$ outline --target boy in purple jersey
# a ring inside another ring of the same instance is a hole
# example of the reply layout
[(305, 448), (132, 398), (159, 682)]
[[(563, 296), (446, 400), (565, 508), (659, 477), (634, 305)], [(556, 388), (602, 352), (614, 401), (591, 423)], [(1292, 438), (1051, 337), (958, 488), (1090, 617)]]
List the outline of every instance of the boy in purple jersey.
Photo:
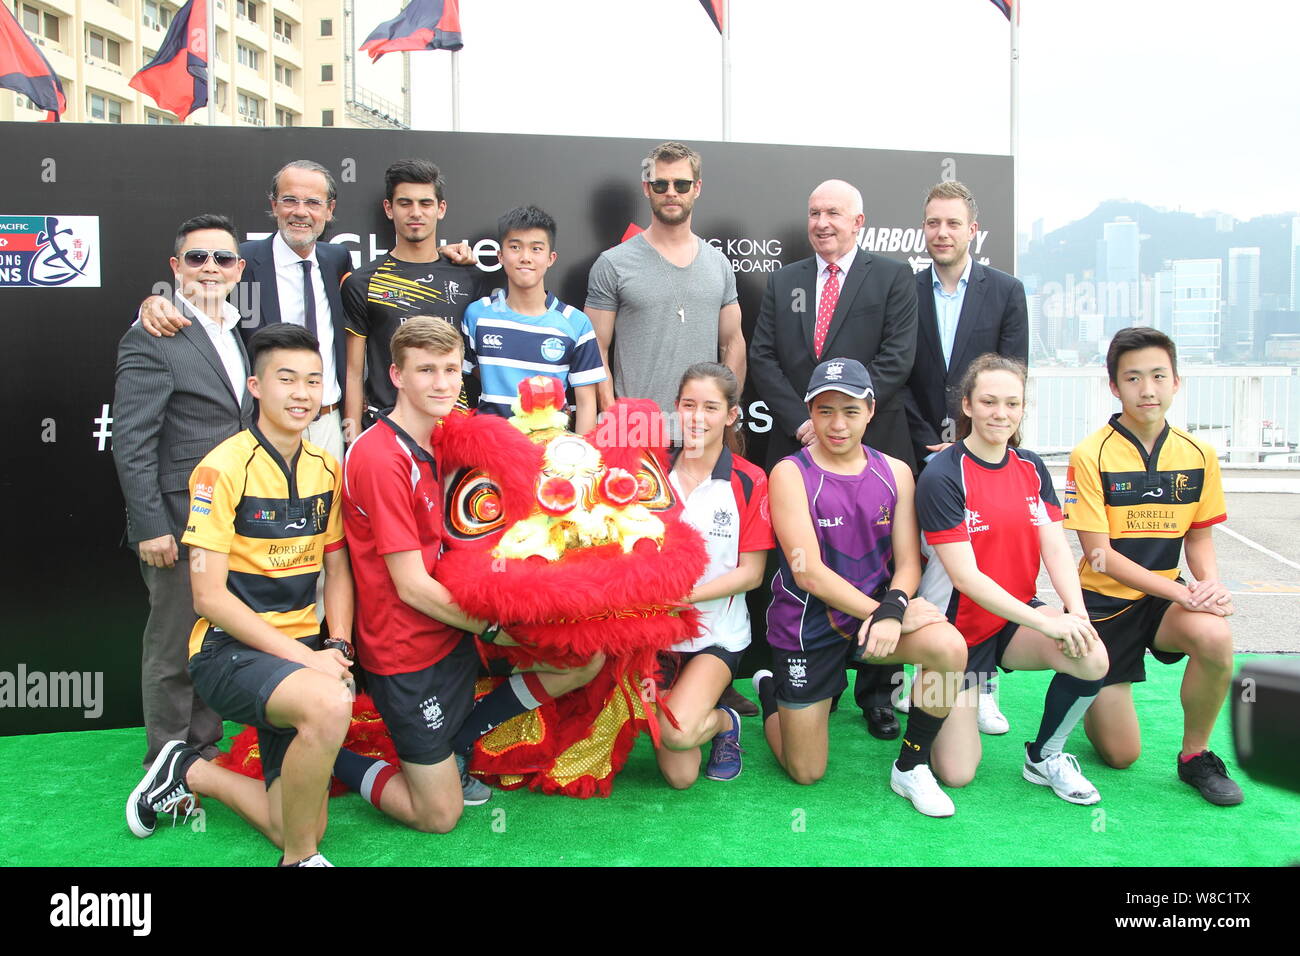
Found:
[(939, 787), (929, 767), (930, 750), (955, 697), (966, 662), (966, 647), (958, 631), (927, 600), (911, 598), (921, 579), (919, 537), (913, 504), (914, 484), (909, 466), (860, 443), (874, 410), (874, 394), (866, 367), (853, 359), (831, 359), (815, 369), (805, 398), (817, 441), (775, 465), (769, 483), (771, 516), (779, 547), (780, 568), (773, 584), (773, 601), (768, 613), (768, 637), (775, 669), (754, 675), (768, 744), (794, 781), (811, 785), (827, 771), (829, 704), (846, 688), (845, 661), (918, 665), (908, 723), (890, 786), (926, 816), (952, 816), (953, 802)]

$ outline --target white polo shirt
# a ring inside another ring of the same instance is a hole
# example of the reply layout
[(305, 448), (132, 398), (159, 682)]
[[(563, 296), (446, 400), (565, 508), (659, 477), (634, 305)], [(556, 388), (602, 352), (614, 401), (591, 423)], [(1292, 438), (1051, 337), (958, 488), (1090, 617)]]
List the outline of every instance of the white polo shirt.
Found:
[[(709, 563), (696, 586), (711, 580), (738, 568), (740, 553), (771, 550), (775, 545), (769, 511), (767, 477), (761, 469), (724, 448), (711, 475), (687, 496), (683, 495), (675, 466), (668, 477), (684, 507), (684, 520), (699, 531), (706, 543)], [(673, 651), (689, 652), (715, 646), (734, 652), (743, 651), (750, 643), (750, 622), (745, 593), (704, 601), (696, 605), (701, 614), (701, 636), (674, 644)]]

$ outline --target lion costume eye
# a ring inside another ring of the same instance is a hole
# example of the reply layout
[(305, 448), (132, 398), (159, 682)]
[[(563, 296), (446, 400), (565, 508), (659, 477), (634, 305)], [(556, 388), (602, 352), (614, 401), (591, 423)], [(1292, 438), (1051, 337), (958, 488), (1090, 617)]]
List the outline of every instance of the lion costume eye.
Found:
[(636, 474), (637, 490), (637, 501), (651, 511), (662, 511), (671, 508), (674, 502), (674, 497), (670, 487), (656, 459), (651, 455), (642, 455), (640, 466)]
[(458, 474), (452, 483), (448, 501), (449, 529), (457, 538), (472, 540), (497, 530), (505, 524), (503, 505), (499, 488), (481, 470), (471, 469)]

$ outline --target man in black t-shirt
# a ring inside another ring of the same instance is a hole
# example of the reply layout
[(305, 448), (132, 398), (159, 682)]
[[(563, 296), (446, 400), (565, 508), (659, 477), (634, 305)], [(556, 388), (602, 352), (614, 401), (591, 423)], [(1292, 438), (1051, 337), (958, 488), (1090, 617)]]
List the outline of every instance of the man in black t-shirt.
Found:
[[(437, 166), (425, 160), (412, 159), (396, 162), (387, 169), (384, 211), (395, 227), (395, 243), (392, 252), (347, 276), (342, 289), (347, 331), (347, 382), (345, 418), (367, 425), (374, 420), (373, 413), (363, 415), (364, 405), (379, 410), (394, 407), (397, 394), (389, 376), (391, 335), (408, 319), (419, 314), (440, 317), (459, 329), (466, 304), (490, 293), (491, 283), (475, 264), (455, 265), (439, 253), (437, 225), (446, 213), (443, 178)], [(461, 402), (472, 409), (470, 398), (462, 388)]]

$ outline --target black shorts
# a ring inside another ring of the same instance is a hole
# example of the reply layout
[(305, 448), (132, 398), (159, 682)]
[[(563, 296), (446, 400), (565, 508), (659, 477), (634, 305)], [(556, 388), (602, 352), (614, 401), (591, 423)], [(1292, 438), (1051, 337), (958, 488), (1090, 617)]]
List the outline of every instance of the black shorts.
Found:
[(846, 668), (848, 664), (858, 661), (861, 650), (855, 639), (843, 641), (843, 645), (832, 645), (811, 650), (787, 650), (775, 647), (771, 648), (775, 695), (779, 705), (791, 709), (803, 709), (819, 701), (838, 697), (848, 686)]
[[(985, 681), (996, 678), (997, 668), (1008, 674), (1013, 670), (1002, 665), (1002, 659), (1008, 645), (1021, 625), (1013, 621), (1006, 621), (999, 631), (973, 646), (968, 646), (968, 659), (961, 689), (966, 690), (973, 686), (982, 686)], [(1032, 608), (1043, 607), (1044, 603), (1036, 597), (1031, 597), (1027, 604)]]
[(1172, 602), (1167, 599), (1145, 594), (1119, 613), (1104, 620), (1092, 620), (1093, 624), (1107, 650), (1110, 662), (1109, 670), (1103, 681), (1103, 686), (1127, 682), (1142, 682), (1146, 680), (1144, 652), (1149, 648), (1153, 656), (1163, 664), (1173, 664), (1185, 657), (1184, 653), (1157, 650), (1153, 645), (1162, 620)]
[(715, 644), (698, 650), (690, 651), (663, 651), (658, 654), (659, 672), (657, 679), (657, 685), (660, 691), (670, 689), (690, 661), (699, 656), (711, 656), (720, 660), (729, 668), (731, 681), (735, 679), (740, 663), (745, 651), (730, 651)]
[(367, 674), (370, 693), (386, 725), (398, 756), (403, 762), (424, 765), (438, 764), (452, 754), (452, 740), (474, 707), (474, 691), (479, 661), (472, 636), (465, 636), (445, 658), (419, 671), (392, 675)]
[[(296, 735), (297, 729), (274, 727), (266, 717), (266, 705), (273, 692), (285, 678), (305, 665), (254, 649), (215, 627), (209, 627), (198, 652), (189, 659), (188, 670), (195, 689), (206, 703), (225, 719), (256, 727), (265, 785), (268, 789), (279, 775), (286, 750)], [(320, 634), (298, 640), (313, 650), (321, 650)]]

